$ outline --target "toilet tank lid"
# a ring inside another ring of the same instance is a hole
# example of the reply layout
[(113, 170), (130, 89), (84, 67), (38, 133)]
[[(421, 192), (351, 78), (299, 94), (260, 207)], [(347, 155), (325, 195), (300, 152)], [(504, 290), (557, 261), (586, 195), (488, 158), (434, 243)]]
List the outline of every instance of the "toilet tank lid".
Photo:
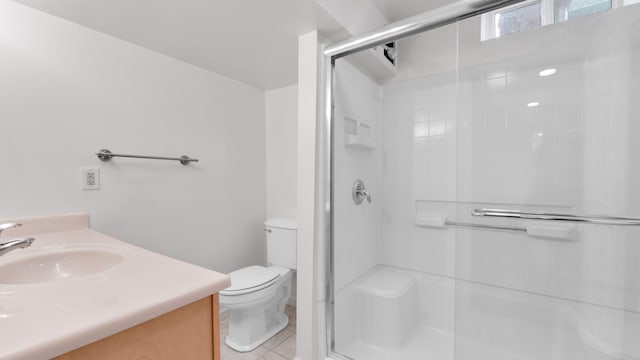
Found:
[(265, 226), (270, 227), (288, 229), (297, 229), (297, 220), (295, 219), (282, 217), (278, 217), (276, 218), (271, 218), (267, 220), (264, 222)]

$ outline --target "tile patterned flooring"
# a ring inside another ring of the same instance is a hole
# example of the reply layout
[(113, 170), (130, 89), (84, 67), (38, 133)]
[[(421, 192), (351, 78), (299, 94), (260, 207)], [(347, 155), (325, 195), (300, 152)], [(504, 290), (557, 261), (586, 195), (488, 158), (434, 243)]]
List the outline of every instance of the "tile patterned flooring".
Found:
[(287, 305), (285, 311), (289, 318), (289, 324), (281, 331), (262, 345), (250, 352), (240, 353), (228, 347), (224, 342), (224, 340), (228, 332), (228, 327), (229, 317), (227, 316), (221, 320), (221, 360), (290, 360), (294, 359), (296, 351), (296, 311), (295, 307)]

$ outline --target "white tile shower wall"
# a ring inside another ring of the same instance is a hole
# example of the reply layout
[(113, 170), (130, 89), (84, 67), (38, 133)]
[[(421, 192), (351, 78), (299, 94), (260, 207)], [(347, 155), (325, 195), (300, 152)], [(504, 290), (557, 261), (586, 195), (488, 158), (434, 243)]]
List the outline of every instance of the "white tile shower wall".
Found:
[(457, 49), (457, 28), (453, 25), (432, 30), (416, 36), (401, 40), (399, 45), (398, 68), (398, 72), (393, 81), (404, 79), (414, 79), (430, 75), (456, 71), (457, 62), (455, 56)]
[[(0, 217), (44, 215), (88, 210), (92, 227), (126, 241), (203, 266), (226, 272), (251, 264), (265, 263), (266, 256), (262, 223), (265, 217), (264, 98), (263, 91), (9, 1), (0, 1), (0, 159), (3, 171), (0, 180)], [(102, 148), (125, 153), (173, 156), (185, 154), (201, 159), (198, 163), (184, 167), (175, 162), (122, 159), (103, 164), (93, 154)], [(100, 191), (80, 191), (80, 171), (81, 167), (99, 167), (102, 178)]]
[[(380, 136), (379, 104), (380, 90), (378, 85), (346, 61), (341, 60), (336, 63), (335, 103), (334, 160), (334, 204), (335, 286), (336, 292), (368, 271), (377, 263), (377, 245), (379, 234), (380, 203), (384, 201), (379, 184), (380, 151), (376, 149), (363, 149), (344, 145), (346, 130), (354, 126), (345, 121), (346, 118), (370, 126), (370, 138), (377, 143)], [(356, 205), (352, 200), (351, 192), (353, 183), (356, 179), (362, 179), (372, 198), (371, 204), (364, 201), (361, 205)]]
[[(513, 147), (504, 146), (509, 135), (499, 134), (489, 142), (498, 145), (493, 153), (482, 153), (487, 147), (474, 143), (465, 151), (460, 151), (460, 159), (468, 155), (477, 167), (472, 169), (473, 181), (467, 184), (468, 192), (459, 191), (459, 200), (464, 201), (466, 195), (476, 201), (569, 206), (577, 213), (637, 216), (637, 212), (610, 198), (611, 189), (619, 187), (628, 188), (625, 174), (631, 148), (627, 141), (612, 142), (612, 128), (626, 128), (624, 115), (616, 125), (611, 115), (613, 97), (632, 97), (624, 80), (631, 69), (626, 64), (629, 58), (629, 39), (624, 39), (631, 31), (619, 28), (611, 31), (624, 37), (618, 42), (603, 39), (611, 36), (610, 31), (564, 34), (579, 43), (585, 35), (592, 40), (583, 48), (566, 50), (571, 56), (555, 49), (555, 53), (512, 58), (504, 65), (508, 90), (511, 75), (529, 77), (523, 89), (530, 98), (521, 98), (517, 87), (505, 94), (482, 90), (475, 82), (481, 82), (481, 76), (471, 75), (474, 86), (470, 101), (474, 110), (474, 120), (485, 114), (484, 128), (488, 126), (487, 111), (508, 111), (513, 105), (522, 107), (530, 101), (538, 101), (541, 105), (529, 110), (530, 149), (511, 171), (505, 162), (491, 160), (501, 157), (500, 152)], [(621, 259), (614, 254), (635, 249), (631, 245), (638, 241), (638, 232), (634, 231), (621, 237), (611, 237), (612, 228), (583, 226), (577, 243), (552, 242), (550, 261), (535, 261), (521, 248), (510, 250), (502, 245), (493, 245), (486, 237), (495, 235), (473, 235), (471, 244), (483, 244), (507, 257), (525, 258), (524, 264), (538, 264), (532, 267), (526, 265), (506, 278), (505, 269), (486, 272), (482, 282), (626, 309), (635, 309), (634, 300), (639, 295), (636, 277), (613, 278), (610, 273), (620, 274), (620, 270), (614, 270)], [(496, 263), (495, 258), (475, 254), (470, 273), (478, 277)], [(619, 12), (607, 20), (601, 17), (599, 27), (605, 29), (628, 24)], [(550, 78), (539, 78), (537, 72), (546, 65), (559, 68), (558, 74)], [(479, 128), (470, 130), (472, 140), (486, 136)], [(500, 191), (510, 187), (519, 187), (511, 196)], [(626, 263), (624, 270), (633, 273), (637, 271), (633, 265)], [(514, 172), (527, 173), (528, 177), (512, 178)], [(486, 192), (495, 183), (496, 193)], [(530, 245), (532, 240), (522, 237), (524, 244)], [(462, 51), (460, 57), (473, 56)], [(616, 177), (621, 184), (614, 187)], [(621, 170), (612, 170), (617, 163)], [(482, 73), (472, 68), (469, 72)]]
[[(640, 134), (637, 97), (640, 90), (637, 63), (640, 46), (638, 23), (640, 8), (638, 6), (484, 43), (477, 38), (478, 19), (459, 24), (460, 44), (457, 60), (462, 67), (458, 74), (440, 73), (384, 85), (382, 153), (383, 225), (379, 252), (381, 263), (498, 286), (623, 309), (640, 311), (640, 277), (637, 263), (640, 231), (634, 228), (580, 225), (576, 241), (545, 240), (512, 233), (458, 229), (443, 230), (418, 228), (412, 224), (418, 208), (453, 219), (486, 223), (524, 225), (497, 220), (472, 218), (467, 214), (474, 204), (580, 213), (639, 217), (640, 153), (636, 140)], [(559, 69), (553, 77), (539, 77), (539, 71), (550, 66)], [(527, 107), (531, 102), (539, 102), (538, 106)]]
[[(456, 136), (457, 96), (457, 77), (454, 71), (410, 80), (394, 82), (384, 86), (382, 147), (383, 155), (382, 184), (384, 196), (383, 200), (382, 237), (379, 253), (381, 263), (447, 276), (454, 276), (455, 252), (455, 234), (432, 229), (418, 228), (413, 225), (416, 209), (416, 200), (429, 199), (440, 201), (456, 201), (456, 168), (457, 140)], [(451, 41), (455, 43), (455, 32), (447, 31), (442, 34), (452, 34)]]

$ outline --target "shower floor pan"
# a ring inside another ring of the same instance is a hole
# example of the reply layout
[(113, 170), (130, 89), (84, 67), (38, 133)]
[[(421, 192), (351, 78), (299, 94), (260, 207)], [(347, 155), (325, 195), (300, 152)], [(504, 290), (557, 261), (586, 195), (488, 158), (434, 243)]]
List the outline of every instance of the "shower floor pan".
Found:
[(338, 292), (335, 299), (335, 351), (357, 360), (579, 360), (640, 360), (640, 313), (626, 311), (492, 286), (435, 275), (378, 265), (363, 276)]
[(453, 344), (454, 339), (453, 334), (424, 326), (419, 326), (402, 347), (388, 348), (383, 348), (366, 342), (358, 341), (351, 344), (345, 349), (344, 353), (355, 359), (379, 360), (398, 359), (444, 360), (453, 360)]

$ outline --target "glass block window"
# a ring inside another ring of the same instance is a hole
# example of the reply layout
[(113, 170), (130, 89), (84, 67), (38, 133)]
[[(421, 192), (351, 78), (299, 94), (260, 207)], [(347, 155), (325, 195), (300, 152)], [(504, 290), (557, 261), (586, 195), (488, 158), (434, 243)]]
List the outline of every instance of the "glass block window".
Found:
[(495, 13), (495, 37), (499, 37), (526, 30), (542, 26), (542, 22), (541, 1), (536, 2), (513, 8), (509, 8), (505, 10)]

